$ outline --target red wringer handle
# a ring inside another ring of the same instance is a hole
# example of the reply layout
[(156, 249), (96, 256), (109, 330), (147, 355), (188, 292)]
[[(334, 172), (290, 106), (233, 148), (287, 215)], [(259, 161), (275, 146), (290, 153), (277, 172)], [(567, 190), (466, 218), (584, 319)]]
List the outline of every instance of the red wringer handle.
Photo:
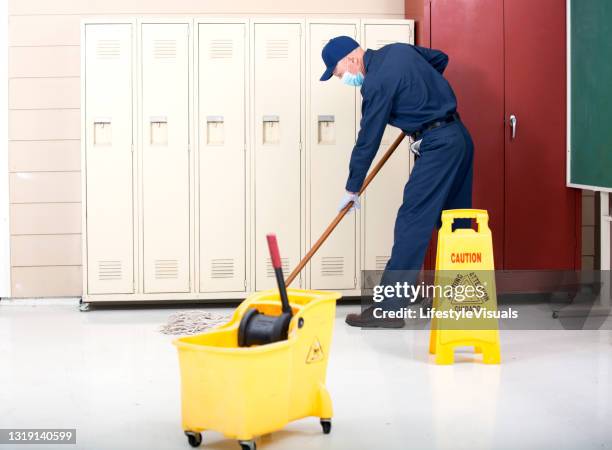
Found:
[(277, 241), (275, 233), (266, 235), (269, 251), (276, 277), (278, 287), (282, 304), (282, 312), (291, 315), (292, 311), (288, 299), (286, 287), (282, 270), (282, 265)]

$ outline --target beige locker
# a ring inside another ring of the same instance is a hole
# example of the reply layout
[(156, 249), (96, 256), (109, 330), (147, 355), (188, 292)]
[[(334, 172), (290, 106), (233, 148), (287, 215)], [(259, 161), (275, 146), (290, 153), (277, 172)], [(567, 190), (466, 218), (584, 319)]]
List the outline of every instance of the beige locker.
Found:
[(198, 103), (199, 213), (199, 254), (200, 292), (246, 291), (246, 261), (245, 257), (246, 243), (246, 116), (247, 22), (237, 23), (198, 23), (198, 59), (197, 63)]
[[(391, 254), (395, 219), (402, 200), (404, 187), (409, 175), (413, 159), (409, 147), (408, 137), (398, 149), (386, 164), (366, 191), (362, 205), (364, 270), (383, 270)], [(362, 47), (376, 50), (387, 44), (397, 42), (414, 43), (414, 32), (413, 21), (373, 21), (363, 20), (362, 25)], [(383, 136), (380, 149), (372, 165), (376, 164), (388, 147), (402, 131), (388, 125)]]
[[(309, 168), (308, 187), (309, 192), (308, 203), (309, 232), (307, 238), (310, 247), (319, 237), (337, 213), (338, 202), (345, 191), (345, 186), (351, 152), (355, 142), (357, 89), (344, 86), (336, 77), (322, 83), (319, 78), (325, 69), (321, 56), (322, 47), (332, 38), (341, 35), (346, 35), (357, 39), (358, 23), (326, 23), (308, 23), (308, 102), (307, 120)], [(352, 213), (345, 217), (332, 234), (311, 260), (310, 267), (310, 286), (314, 289), (332, 289), (347, 290), (356, 288), (357, 254), (357, 214)]]
[(133, 155), (132, 80), (132, 23), (88, 24), (84, 27), (85, 44), (84, 73), (86, 89), (84, 96), (84, 151), (86, 178), (86, 211), (87, 289), (86, 294), (134, 293)]
[(190, 292), (190, 214), (189, 127), (189, 25), (185, 23), (142, 23), (141, 28), (141, 119), (140, 123), (142, 158), (142, 220), (144, 275), (144, 292), (151, 293)]
[(301, 247), (301, 185), (302, 179), (301, 138), (302, 80), (303, 76), (302, 57), (302, 23), (268, 23), (254, 22), (253, 27), (253, 47), (252, 62), (254, 66), (254, 114), (252, 118), (254, 130), (254, 192), (255, 290), (275, 287), (274, 273), (268, 253), (265, 235), (271, 231), (277, 234), (281, 252), (283, 268), (286, 274), (299, 262)]

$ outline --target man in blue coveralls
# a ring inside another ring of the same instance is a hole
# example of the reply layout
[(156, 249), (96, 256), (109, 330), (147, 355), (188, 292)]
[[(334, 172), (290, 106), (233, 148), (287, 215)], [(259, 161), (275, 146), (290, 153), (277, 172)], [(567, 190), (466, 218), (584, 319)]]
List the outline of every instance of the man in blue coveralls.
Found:
[[(469, 133), (459, 119), (455, 95), (447, 80), (442, 75), (448, 63), (448, 56), (441, 51), (400, 43), (389, 44), (377, 50), (363, 50), (355, 40), (344, 35), (330, 40), (323, 49), (322, 56), (326, 69), (320, 80), (324, 81), (336, 76), (349, 86), (361, 86), (362, 104), (362, 115), (358, 137), (351, 156), (346, 191), (340, 205), (340, 210), (352, 200), (354, 209), (360, 207), (358, 193), (379, 147), (386, 125), (390, 124), (402, 130), (413, 138), (412, 150), (415, 154), (416, 162), (404, 190), (403, 201), (396, 218), (392, 252), (381, 281), (381, 285), (391, 285), (408, 277), (412, 283), (416, 282), (416, 276), (400, 274), (415, 273), (421, 269), (433, 229), (439, 223), (442, 209), (472, 208), (473, 144)], [(358, 314), (349, 314), (346, 319), (348, 325), (360, 327), (385, 327), (398, 328), (404, 326), (404, 320), (400, 318), (379, 319), (372, 306)], [(381, 306), (387, 310), (397, 310), (404, 306), (406, 300), (391, 298)], [(470, 227), (470, 221), (456, 222), (456, 227)]]

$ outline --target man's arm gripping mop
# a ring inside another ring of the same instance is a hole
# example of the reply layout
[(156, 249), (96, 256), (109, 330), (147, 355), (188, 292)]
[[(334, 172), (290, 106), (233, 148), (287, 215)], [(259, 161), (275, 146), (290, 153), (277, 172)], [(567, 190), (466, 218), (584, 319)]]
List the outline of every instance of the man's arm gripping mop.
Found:
[[(302, 259), (297, 266), (291, 273), (285, 282), (285, 286), (289, 286), (322, 245), (351, 208), (353, 204), (352, 200), (344, 207), (332, 221), (312, 247)], [(401, 132), (385, 153), (378, 163), (374, 166), (365, 179), (363, 184), (357, 195), (361, 196), (371, 182), (406, 136), (404, 132)]]

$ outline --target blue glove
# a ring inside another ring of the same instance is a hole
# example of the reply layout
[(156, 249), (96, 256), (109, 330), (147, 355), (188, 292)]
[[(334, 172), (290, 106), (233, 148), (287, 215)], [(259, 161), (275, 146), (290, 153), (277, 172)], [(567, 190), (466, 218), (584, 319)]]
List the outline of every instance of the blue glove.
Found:
[(360, 202), (359, 195), (356, 193), (349, 192), (347, 191), (344, 195), (339, 205), (338, 210), (339, 211), (341, 211), (348, 203), (352, 201), (354, 205), (350, 208), (349, 213), (355, 210), (356, 209), (360, 209)]

